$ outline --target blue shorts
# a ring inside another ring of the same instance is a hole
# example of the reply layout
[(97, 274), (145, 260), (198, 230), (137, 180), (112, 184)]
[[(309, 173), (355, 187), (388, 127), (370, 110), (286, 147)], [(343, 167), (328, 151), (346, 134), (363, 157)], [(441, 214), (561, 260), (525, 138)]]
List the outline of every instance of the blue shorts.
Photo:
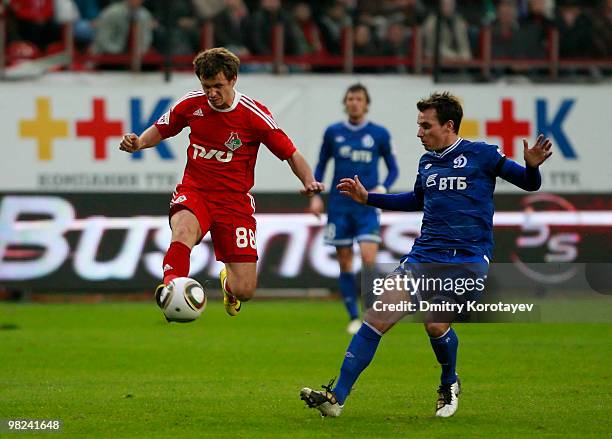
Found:
[(380, 210), (375, 208), (364, 208), (346, 212), (336, 212), (331, 209), (328, 213), (328, 222), (325, 230), (324, 243), (338, 247), (345, 246), (352, 246), (354, 241), (361, 242), (372, 242), (381, 243), (380, 230)]
[(411, 276), (416, 279), (422, 279), (421, 283), (427, 281), (424, 288), (420, 288), (415, 293), (418, 302), (425, 301), (432, 303), (439, 303), (443, 301), (461, 304), (470, 301), (478, 301), (482, 297), (489, 267), (489, 260), (487, 256), (473, 253), (458, 249), (450, 249), (446, 250), (429, 250), (425, 252), (412, 252), (402, 258), (394, 273)]

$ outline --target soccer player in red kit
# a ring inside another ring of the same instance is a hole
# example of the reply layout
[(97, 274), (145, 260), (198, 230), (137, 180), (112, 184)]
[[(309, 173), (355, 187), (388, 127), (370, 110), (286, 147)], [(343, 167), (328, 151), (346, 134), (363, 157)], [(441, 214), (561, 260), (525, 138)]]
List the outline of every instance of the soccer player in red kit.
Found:
[(234, 89), (240, 62), (236, 56), (224, 48), (214, 48), (199, 53), (193, 61), (195, 73), (201, 83), (203, 90), (191, 91), (181, 98), (158, 121), (139, 136), (132, 133), (125, 135), (119, 149), (130, 153), (157, 145), (163, 139), (177, 135), (185, 126), (190, 128), (187, 162), (182, 181), (176, 188), (171, 200), (169, 215), (172, 232), (171, 243), (163, 261), (163, 284), (157, 287), (156, 294), (174, 278), (188, 276), (191, 250), (210, 231), (216, 258), (226, 264), (220, 275), (225, 308), (229, 315), (234, 316), (240, 311), (241, 302), (251, 299), (256, 288), (257, 276), (256, 222), (254, 217), (255, 203), (249, 191), (254, 183), (254, 170), (259, 147), (262, 143), (281, 160), (286, 160), (294, 173), (303, 184), (302, 195), (311, 196), (323, 190), (323, 185), (314, 179), (311, 168), (286, 134), (279, 128), (269, 110), (258, 102)]

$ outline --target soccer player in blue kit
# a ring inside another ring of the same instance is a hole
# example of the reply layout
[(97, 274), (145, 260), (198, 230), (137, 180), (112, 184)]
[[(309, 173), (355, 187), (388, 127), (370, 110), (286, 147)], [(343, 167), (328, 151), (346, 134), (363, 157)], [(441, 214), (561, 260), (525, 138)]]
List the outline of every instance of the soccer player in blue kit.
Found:
[[(375, 272), (376, 257), (380, 241), (380, 212), (377, 208), (360, 204), (347, 197), (342, 196), (336, 187), (342, 178), (351, 177), (358, 174), (364, 187), (371, 192), (386, 193), (398, 177), (398, 170), (391, 144), (390, 134), (385, 128), (366, 119), (371, 97), (363, 84), (353, 84), (347, 88), (343, 100), (348, 120), (330, 125), (325, 131), (318, 162), (314, 173), (316, 181), (322, 181), (327, 163), (330, 159), (334, 159), (334, 175), (328, 202), (328, 221), (325, 231), (325, 243), (336, 247), (338, 263), (340, 267), (339, 286), (350, 320), (347, 331), (354, 335), (361, 326), (357, 298), (357, 286), (353, 269), (353, 241), (358, 241), (362, 262), (362, 275), (367, 279), (371, 279)], [(322, 198), (318, 195), (311, 198), (310, 211), (319, 216), (324, 208)], [(382, 184), (379, 180), (378, 165), (381, 157), (389, 171)], [(367, 299), (367, 292), (362, 292), (362, 301)]]
[[(368, 193), (358, 177), (342, 179), (338, 186), (339, 192), (360, 203), (384, 209), (403, 211), (423, 211), (421, 234), (416, 240), (410, 252), (400, 260), (400, 265), (392, 275), (411, 274), (416, 277), (425, 265), (431, 264), (459, 268), (465, 278), (485, 278), (493, 249), (493, 194), (497, 176), (527, 191), (535, 191), (540, 188), (541, 178), (538, 168), (551, 154), (551, 142), (540, 134), (532, 148), (523, 140), (525, 167), (503, 156), (496, 146), (462, 139), (458, 134), (463, 112), (460, 101), (448, 92), (436, 93), (418, 102), (417, 136), (427, 151), (420, 160), (413, 192), (394, 194)], [(354, 383), (373, 358), (382, 335), (408, 313), (380, 306), (367, 309), (361, 328), (353, 337), (345, 354), (338, 381), (332, 390), (333, 380), (320, 391), (304, 387), (299, 394), (309, 407), (318, 409), (323, 416), (339, 417)], [(456, 413), (461, 386), (456, 373), (458, 338), (450, 323), (458, 314), (453, 314), (449, 320), (425, 320), (425, 328), (442, 371), (436, 406), (436, 417), (449, 417)], [(396, 288), (381, 295), (382, 304), (398, 304), (406, 298), (413, 302), (431, 298), (424, 294), (410, 295)], [(449, 302), (462, 302), (479, 299), (479, 294), (452, 292), (446, 295)]]

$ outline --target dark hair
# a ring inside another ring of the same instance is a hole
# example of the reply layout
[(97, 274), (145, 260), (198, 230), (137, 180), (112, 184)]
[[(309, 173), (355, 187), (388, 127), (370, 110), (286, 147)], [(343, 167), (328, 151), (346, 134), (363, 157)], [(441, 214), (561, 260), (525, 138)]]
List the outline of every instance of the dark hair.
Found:
[(349, 93), (353, 93), (361, 91), (365, 94), (367, 104), (370, 104), (371, 100), (370, 101), (370, 96), (367, 89), (364, 85), (360, 83), (356, 83), (348, 87), (346, 91), (343, 99), (343, 103), (345, 103), (348, 95)]
[(435, 109), (438, 121), (442, 125), (451, 120), (453, 124), (454, 133), (458, 133), (463, 115), (462, 107), (457, 97), (448, 92), (439, 93), (435, 92), (428, 97), (417, 102), (417, 109), (421, 112), (431, 108)]
[(222, 47), (218, 47), (202, 51), (196, 55), (193, 61), (194, 70), (196, 75), (199, 79), (207, 79), (214, 78), (219, 72), (223, 72), (227, 80), (230, 80), (237, 77), (240, 61), (238, 57), (228, 50)]

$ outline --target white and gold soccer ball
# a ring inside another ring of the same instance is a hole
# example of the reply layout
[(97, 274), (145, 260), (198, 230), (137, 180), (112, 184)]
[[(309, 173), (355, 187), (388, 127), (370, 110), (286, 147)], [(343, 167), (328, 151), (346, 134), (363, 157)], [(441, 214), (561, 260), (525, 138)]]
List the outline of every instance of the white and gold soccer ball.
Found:
[(201, 284), (192, 278), (184, 277), (174, 279), (163, 288), (157, 292), (156, 297), (157, 304), (163, 312), (168, 322), (190, 322), (196, 320), (205, 309), (207, 302), (207, 296), (205, 291)]

